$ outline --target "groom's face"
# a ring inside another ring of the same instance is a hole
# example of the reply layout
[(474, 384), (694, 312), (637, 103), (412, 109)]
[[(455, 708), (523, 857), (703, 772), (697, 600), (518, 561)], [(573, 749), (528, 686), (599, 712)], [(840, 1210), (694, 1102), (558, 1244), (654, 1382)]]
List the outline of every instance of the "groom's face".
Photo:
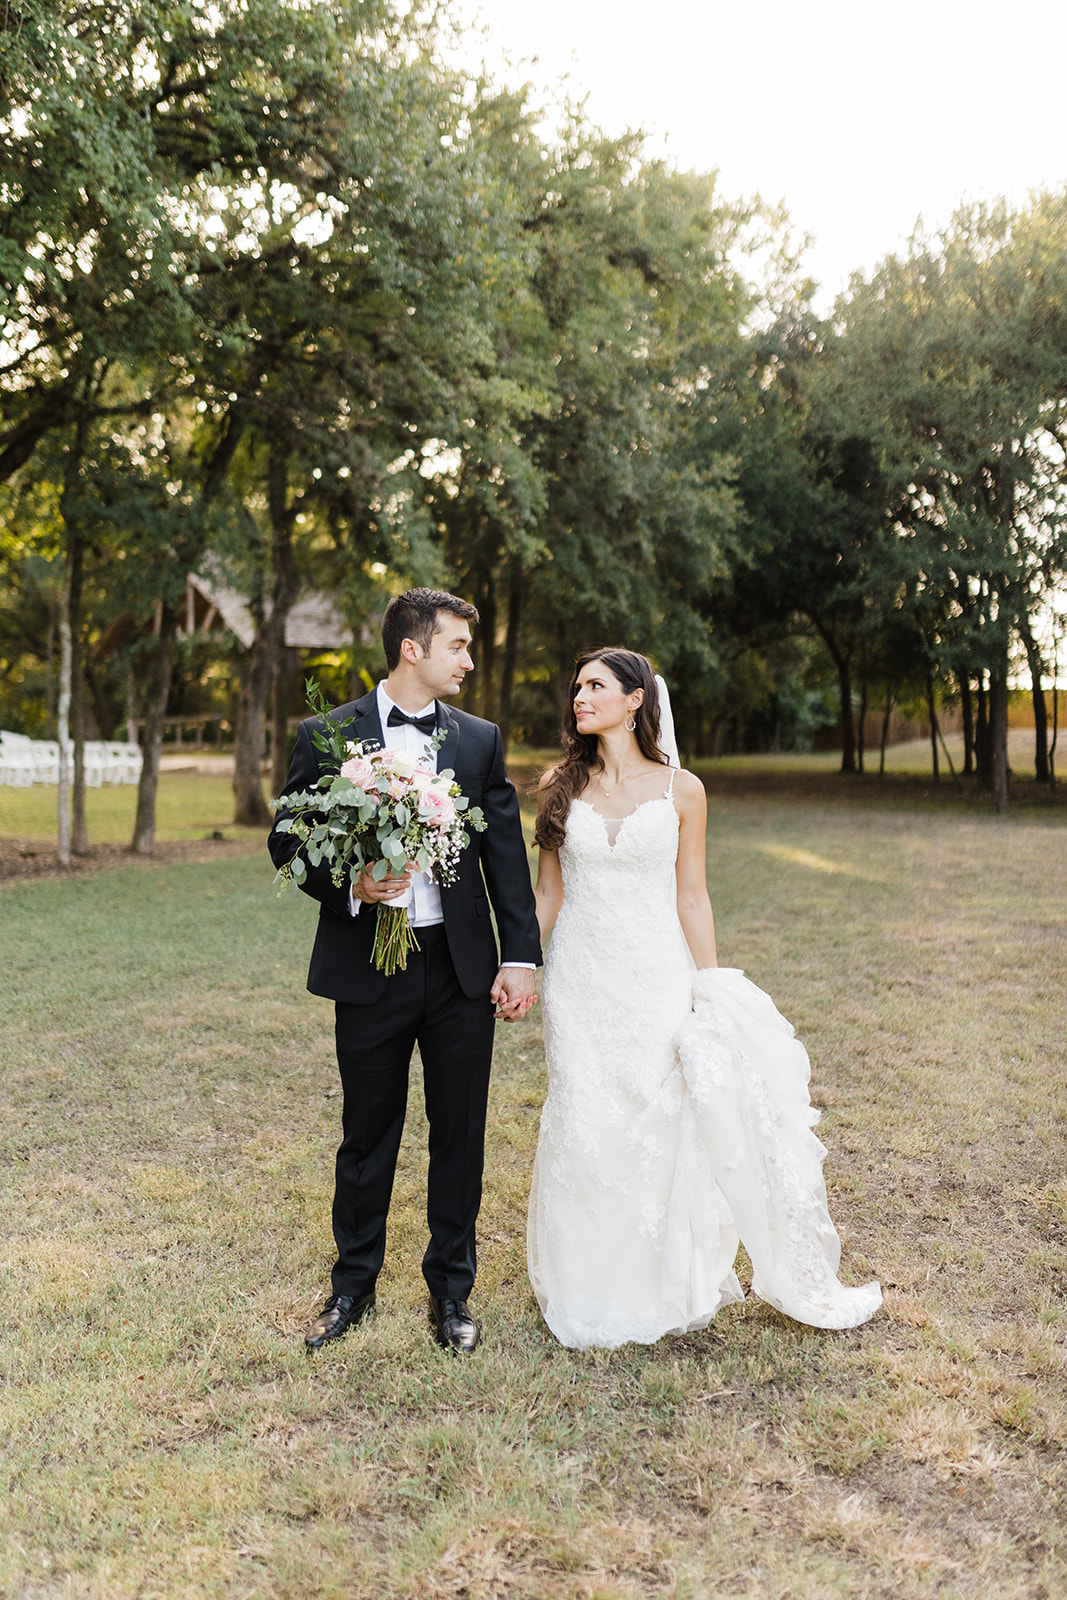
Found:
[(467, 673), (474, 669), (470, 653), (471, 633), (467, 622), (449, 612), (439, 611), (437, 615), (437, 628), (431, 640), (429, 651), (421, 650), (416, 666), (420, 682), (426, 691), (427, 700), (449, 696), (459, 693)]

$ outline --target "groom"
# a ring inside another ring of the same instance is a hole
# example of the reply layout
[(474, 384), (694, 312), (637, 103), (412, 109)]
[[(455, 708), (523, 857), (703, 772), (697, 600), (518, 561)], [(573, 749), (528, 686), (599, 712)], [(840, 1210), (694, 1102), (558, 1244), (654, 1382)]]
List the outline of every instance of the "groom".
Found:
[[(340, 889), (332, 883), (328, 866), (309, 867), (300, 886), (321, 903), (307, 989), (335, 1001), (337, 1056), (343, 1090), (343, 1136), (336, 1160), (333, 1227), (338, 1255), (332, 1274), (332, 1294), (304, 1336), (309, 1350), (339, 1338), (371, 1312), (385, 1251), (386, 1221), (404, 1120), (410, 1060), (416, 1042), (421, 1056), (429, 1131), (428, 1220), (430, 1239), (423, 1262), (435, 1339), (444, 1348), (470, 1354), (479, 1342), (479, 1328), (467, 1305), (476, 1270), (475, 1225), (480, 1203), (494, 1015), (510, 1021), (521, 1019), (534, 1003), (534, 969), (541, 959), (533, 893), (515, 791), (506, 775), (498, 727), (445, 705), (472, 669), (470, 624), (479, 618), (474, 605), (444, 592), (418, 587), (390, 601), (381, 632), (388, 675), (375, 691), (333, 713), (339, 721), (351, 717), (346, 738), (410, 751), (438, 770), (452, 768), (463, 794), (483, 811), (487, 826), (460, 854), (456, 882), (439, 885), (411, 868), (403, 878), (376, 883), (368, 870)], [(409, 953), (406, 970), (387, 977), (370, 960), (379, 903), (406, 902), (420, 949)], [(314, 718), (301, 723), (277, 818), (285, 817), (285, 795), (311, 788), (323, 770), (311, 735), (321, 724)], [(290, 860), (298, 841), (274, 827), (267, 843), (276, 867)], [(489, 902), (499, 927), (504, 960), (499, 968)], [(442, 727), (446, 735), (435, 757), (430, 739)]]

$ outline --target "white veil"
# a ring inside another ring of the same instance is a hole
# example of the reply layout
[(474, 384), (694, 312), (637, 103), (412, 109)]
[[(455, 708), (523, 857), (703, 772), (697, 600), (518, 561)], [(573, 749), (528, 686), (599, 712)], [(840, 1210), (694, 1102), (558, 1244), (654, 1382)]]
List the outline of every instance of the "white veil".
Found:
[(661, 675), (655, 673), (655, 682), (658, 690), (660, 723), (659, 746), (668, 759), (670, 766), (680, 768), (679, 754), (669, 693), (666, 682)]

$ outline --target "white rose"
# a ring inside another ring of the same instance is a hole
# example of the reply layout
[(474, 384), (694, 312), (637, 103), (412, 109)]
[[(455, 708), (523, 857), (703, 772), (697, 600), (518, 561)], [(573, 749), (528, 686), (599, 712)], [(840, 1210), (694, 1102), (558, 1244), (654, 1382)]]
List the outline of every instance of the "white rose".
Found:
[(418, 766), (417, 756), (408, 752), (398, 751), (394, 756), (392, 767), (393, 774), (397, 777), (403, 779), (410, 779), (414, 774)]

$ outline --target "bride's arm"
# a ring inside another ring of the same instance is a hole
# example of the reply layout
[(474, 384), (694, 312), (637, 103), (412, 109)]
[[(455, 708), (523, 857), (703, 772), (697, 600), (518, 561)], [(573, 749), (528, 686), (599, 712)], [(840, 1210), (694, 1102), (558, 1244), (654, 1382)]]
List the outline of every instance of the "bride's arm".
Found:
[[(557, 851), (540, 845), (535, 895), (536, 911), (542, 945), (552, 929), (564, 899), (562, 872)], [(556, 770), (554, 766), (542, 774), (538, 786), (538, 801), (539, 811)]]
[(542, 943), (551, 930), (564, 900), (562, 873), (557, 852), (542, 847), (539, 852), (538, 874), (535, 889), (536, 910)]
[(707, 801), (703, 785), (695, 775), (683, 770), (678, 772), (674, 788), (674, 797), (679, 816), (679, 843), (676, 867), (678, 916), (691, 953), (698, 969), (718, 966), (713, 914), (707, 889), (706, 870), (706, 833)]

